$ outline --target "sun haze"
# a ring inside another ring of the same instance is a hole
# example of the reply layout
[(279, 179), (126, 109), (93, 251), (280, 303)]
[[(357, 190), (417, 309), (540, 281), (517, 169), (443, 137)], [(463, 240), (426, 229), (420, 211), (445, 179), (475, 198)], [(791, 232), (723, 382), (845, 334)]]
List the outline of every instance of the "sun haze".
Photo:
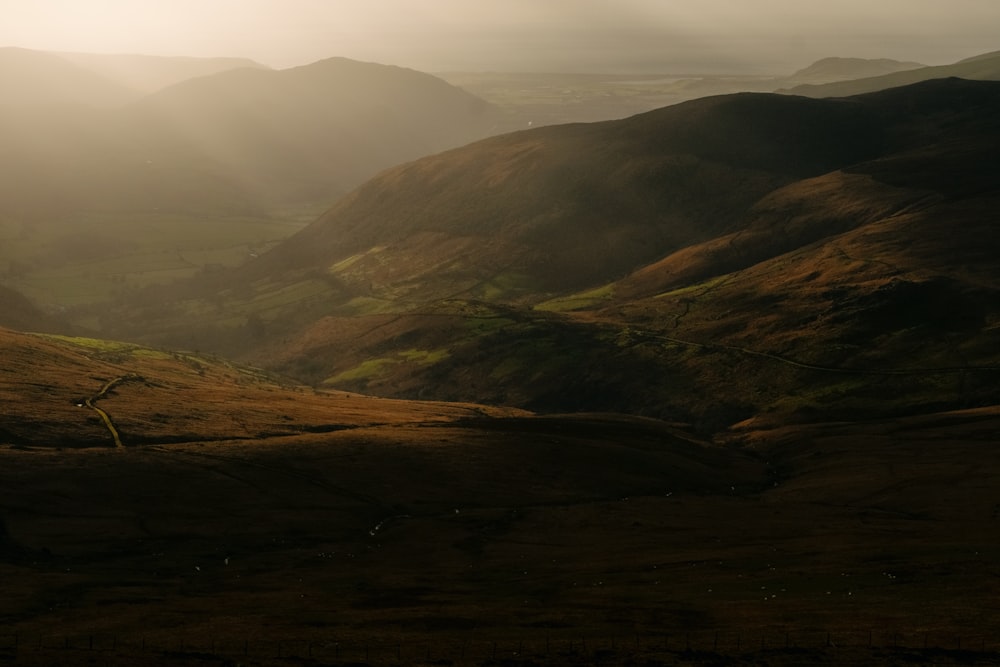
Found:
[(947, 4), (928, 0), (899, 0), (876, 3), (851, 0), (820, 5), (792, 0), (704, 0), (665, 3), (659, 0), (624, 0), (612, 3), (601, 0), (483, 0), (472, 3), (462, 0), (117, 0), (1, 0), (4, 21), (0, 28), (0, 45), (58, 51), (247, 57), (275, 67), (289, 67), (336, 55), (431, 70), (501, 70), (548, 71), (789, 70), (828, 55), (896, 58), (937, 64), (995, 49), (995, 27), (1000, 24), (1000, 4), (992, 0), (953, 0)]

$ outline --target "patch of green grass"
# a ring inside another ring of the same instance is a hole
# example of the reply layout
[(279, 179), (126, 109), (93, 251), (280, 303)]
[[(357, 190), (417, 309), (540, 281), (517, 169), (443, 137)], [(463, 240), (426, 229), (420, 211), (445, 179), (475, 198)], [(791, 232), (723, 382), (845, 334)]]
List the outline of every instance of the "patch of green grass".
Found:
[(391, 300), (379, 298), (363, 296), (353, 298), (343, 305), (338, 308), (338, 312), (347, 315), (371, 315), (398, 312), (403, 309), (400, 304)]
[(353, 255), (334, 264), (328, 268), (328, 273), (336, 275), (347, 270), (360, 260), (371, 255), (380, 253), (386, 249), (386, 246), (375, 246), (365, 251)]
[(597, 288), (571, 295), (554, 298), (536, 305), (535, 310), (553, 312), (563, 312), (587, 309), (613, 298), (614, 294), (614, 287), (612, 283)]
[(449, 351), (442, 349), (432, 351), (424, 350), (411, 349), (399, 352), (398, 355), (408, 361), (424, 365), (434, 364), (449, 357)]
[(66, 342), (84, 348), (105, 352), (112, 352), (131, 351), (137, 349), (137, 346), (127, 343), (87, 337), (81, 337), (52, 334), (37, 334), (39, 337)]
[(134, 348), (132, 351), (132, 356), (139, 358), (154, 359), (162, 360), (176, 358), (176, 355), (164, 351), (147, 348)]
[(371, 379), (383, 375), (388, 367), (390, 367), (398, 363), (398, 359), (384, 358), (367, 360), (353, 368), (326, 379), (322, 384), (329, 385), (336, 385), (340, 383)]
[(282, 311), (301, 302), (330, 296), (334, 293), (330, 285), (320, 280), (304, 280), (275, 290), (259, 293), (240, 307), (230, 308), (232, 313), (241, 313), (247, 315), (256, 314), (264, 319), (272, 319), (279, 316)]
[(371, 379), (387, 375), (395, 365), (408, 362), (423, 365), (430, 365), (446, 359), (449, 355), (448, 350), (426, 350), (410, 349), (397, 352), (393, 357), (385, 357), (366, 360), (353, 368), (326, 379), (322, 384), (335, 385), (340, 383)]
[(682, 296), (699, 292), (704, 292), (719, 286), (732, 278), (732, 274), (725, 274), (705, 281), (655, 295), (655, 298), (665, 298)]
[(531, 277), (525, 274), (516, 273), (499, 274), (479, 285), (473, 292), (475, 297), (488, 301), (493, 301), (523, 293), (536, 291), (537, 287)]

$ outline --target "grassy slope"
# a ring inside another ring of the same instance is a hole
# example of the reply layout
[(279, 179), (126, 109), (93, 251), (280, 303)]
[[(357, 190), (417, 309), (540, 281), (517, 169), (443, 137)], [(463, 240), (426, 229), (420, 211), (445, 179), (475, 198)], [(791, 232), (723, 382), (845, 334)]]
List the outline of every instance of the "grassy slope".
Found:
[[(82, 338), (66, 338), (22, 333), (0, 329), (4, 362), (1, 387), (5, 408), (0, 425), (0, 435), (5, 441), (24, 446), (71, 447), (113, 446), (113, 439), (97, 412), (83, 405), (88, 398), (111, 415), (124, 446), (193, 441), (241, 440), (395, 423), (446, 421), (488, 413), (488, 409), (467, 405), (416, 404), (360, 397), (338, 392), (319, 392), (219, 360), (186, 353), (159, 351), (127, 344)], [(116, 383), (105, 395), (100, 391), (111, 383)]]
[(140, 311), (122, 311), (125, 322), (155, 324), (159, 341), (236, 353), (316, 383), (401, 397), (467, 399), (556, 411), (610, 409), (694, 422), (710, 430), (768, 411), (776, 418), (815, 419), (995, 403), (997, 282), (993, 212), (996, 208), (997, 88), (989, 83), (940, 81), (841, 102), (751, 95), (711, 99), (614, 123), (552, 128), (498, 138), (396, 168), (355, 192), (300, 235), (232, 275), (219, 275), (213, 298), (176, 300), (165, 314), (155, 304), (178, 296), (165, 291)]

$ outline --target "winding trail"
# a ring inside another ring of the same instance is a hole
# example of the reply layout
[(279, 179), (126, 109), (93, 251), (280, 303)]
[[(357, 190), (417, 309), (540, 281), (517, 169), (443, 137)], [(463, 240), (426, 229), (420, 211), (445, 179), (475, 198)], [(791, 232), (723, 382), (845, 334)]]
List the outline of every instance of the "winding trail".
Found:
[(113, 389), (117, 386), (127, 381), (140, 379), (138, 375), (131, 374), (119, 377), (106, 383), (95, 396), (85, 399), (84, 404), (89, 408), (93, 410), (99, 415), (112, 436), (115, 444), (115, 448), (124, 449), (124, 445), (121, 439), (118, 431), (107, 412), (95, 405), (95, 402), (103, 398)]

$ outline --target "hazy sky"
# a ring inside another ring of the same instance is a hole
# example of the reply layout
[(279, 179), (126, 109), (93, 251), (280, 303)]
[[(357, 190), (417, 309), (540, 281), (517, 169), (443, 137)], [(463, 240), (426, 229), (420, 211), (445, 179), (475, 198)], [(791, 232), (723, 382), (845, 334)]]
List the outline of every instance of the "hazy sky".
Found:
[(889, 57), (938, 65), (1000, 48), (1000, 0), (640, 0), (0, 0), (0, 45), (51, 50), (209, 56), (245, 56), (275, 67), (301, 65), (331, 56), (344, 56), (425, 70), (624, 71), (682, 72), (739, 70), (789, 72), (825, 56)]

